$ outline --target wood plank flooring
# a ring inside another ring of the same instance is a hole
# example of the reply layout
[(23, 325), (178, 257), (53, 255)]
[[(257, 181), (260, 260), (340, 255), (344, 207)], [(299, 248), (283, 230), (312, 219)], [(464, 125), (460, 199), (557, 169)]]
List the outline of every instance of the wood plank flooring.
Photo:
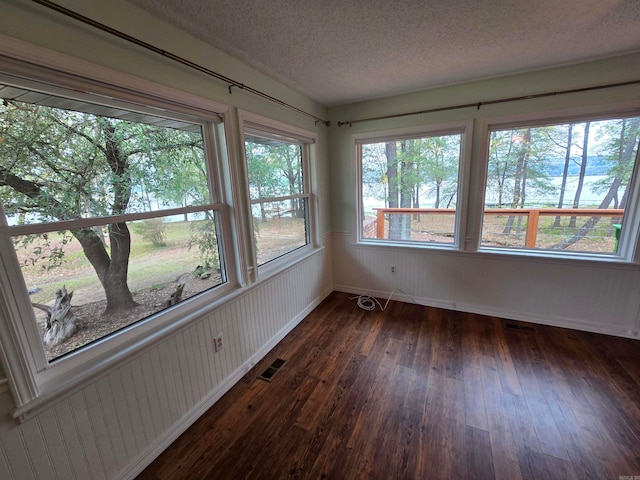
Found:
[[(640, 341), (529, 324), (390, 301), (386, 311), (362, 311), (347, 294), (333, 293), (228, 393), (140, 475), (140, 479), (477, 479), (603, 479), (640, 478)], [(270, 382), (255, 378), (277, 358), (288, 360)]]

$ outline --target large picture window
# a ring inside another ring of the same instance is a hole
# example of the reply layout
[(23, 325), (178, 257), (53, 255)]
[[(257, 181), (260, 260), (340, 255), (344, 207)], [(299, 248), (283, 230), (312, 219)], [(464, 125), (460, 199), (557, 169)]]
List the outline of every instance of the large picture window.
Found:
[(488, 161), (481, 247), (499, 249), (527, 249), (560, 253), (578, 252), (601, 255), (617, 255), (627, 222), (627, 212), (634, 194), (631, 190), (640, 136), (640, 117), (620, 118), (587, 118), (564, 123), (551, 122), (502, 127), (491, 127), (489, 132)]
[(304, 136), (280, 124), (275, 128), (267, 122), (259, 123), (245, 120), (243, 129), (249, 192), (253, 225), (254, 244), (257, 265), (260, 266), (301, 248), (311, 243), (311, 218), (309, 164), (310, 150), (314, 141), (312, 136)]
[(97, 104), (85, 95), (70, 97), (6, 82), (0, 85), (0, 197), (3, 212), (0, 229), (4, 265), (18, 265), (19, 278), (9, 278), (16, 299), (14, 316), (33, 324), (24, 330), (37, 333), (47, 362), (52, 362), (128, 327), (227, 281), (220, 245), (220, 206), (214, 172), (215, 118), (205, 119), (96, 98)]
[(418, 244), (456, 244), (458, 227), (459, 181), (463, 156), (464, 128), (457, 128), (451, 131), (408, 135), (388, 136), (381, 141), (376, 138), (357, 141), (357, 147), (360, 172), (360, 238), (364, 241), (403, 242)]

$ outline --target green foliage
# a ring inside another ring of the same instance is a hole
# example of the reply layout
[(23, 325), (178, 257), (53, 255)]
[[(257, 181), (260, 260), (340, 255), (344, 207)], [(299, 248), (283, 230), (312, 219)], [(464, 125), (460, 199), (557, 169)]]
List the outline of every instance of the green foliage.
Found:
[(139, 234), (146, 240), (150, 242), (157, 247), (162, 247), (167, 245), (166, 238), (166, 226), (163, 218), (154, 218), (145, 220), (133, 223), (132, 227), (135, 233)]
[(556, 191), (545, 169), (551, 157), (560, 157), (559, 147), (550, 136), (549, 127), (531, 128), (530, 127), (490, 132), (489, 164), (487, 182), (487, 201), (497, 206), (522, 207), (526, 201), (527, 195), (554, 195)]
[[(604, 156), (607, 166), (606, 176), (598, 182), (594, 190), (604, 193), (608, 191), (611, 185), (618, 183), (626, 190), (630, 182), (638, 147), (638, 140), (640, 136), (640, 118), (631, 118), (606, 122), (599, 131), (596, 138), (602, 142), (599, 154)], [(617, 193), (614, 197), (616, 205), (621, 199)]]
[(47, 233), (41, 234), (25, 235), (11, 239), (16, 249), (24, 249), (25, 252), (29, 252), (27, 259), (24, 260), (24, 266), (34, 266), (39, 265), (44, 270), (48, 271), (61, 266), (65, 260), (65, 253), (64, 246), (68, 244), (74, 237), (67, 232), (62, 231), (57, 233), (59, 240), (55, 242), (51, 239), (51, 235)]
[(0, 107), (0, 193), (7, 215), (30, 223), (88, 217), (106, 216), (137, 211), (148, 211), (158, 206), (167, 207), (208, 203), (209, 197), (202, 136), (199, 132), (193, 132), (98, 116), (91, 114), (11, 101)]
[(204, 269), (220, 269), (218, 242), (214, 219), (208, 219), (200, 222), (193, 222), (190, 227), (190, 237), (188, 243), (188, 249), (197, 248), (200, 253)]
[[(202, 205), (210, 202), (202, 133), (193, 127), (185, 130), (158, 126), (160, 119), (140, 115), (141, 123), (87, 113), (82, 111), (95, 111), (95, 106), (79, 105), (79, 112), (9, 100), (0, 105), (0, 198), (10, 224), (51, 222), (103, 217), (191, 205)], [(82, 243), (84, 253), (100, 278), (115, 270), (124, 270), (129, 260), (130, 235), (125, 225), (113, 224), (108, 226), (110, 235), (116, 232), (118, 241), (102, 242), (102, 234), (87, 227), (70, 232)], [(30, 263), (47, 259), (50, 267), (59, 265), (64, 255), (64, 245), (47, 248), (46, 240), (35, 244)], [(164, 244), (163, 235), (157, 221), (154, 226), (144, 226), (146, 238), (156, 244)], [(126, 285), (112, 283), (104, 285), (107, 298), (122, 304), (117, 296), (126, 290)]]
[[(302, 161), (302, 147), (299, 145), (263, 139), (255, 136), (249, 136), (245, 144), (250, 194), (252, 199), (273, 198), (296, 195), (304, 193)], [(298, 218), (302, 218), (304, 214), (303, 199), (298, 199), (288, 200), (291, 209)], [(265, 203), (260, 203), (254, 208), (259, 209), (261, 219), (266, 221), (268, 214)]]
[[(448, 208), (455, 206), (457, 198), (458, 169), (460, 156), (461, 138), (460, 134), (402, 140), (390, 143), (395, 148), (396, 154), (395, 158), (389, 158), (387, 150), (388, 142), (373, 143), (362, 145), (362, 177), (363, 195), (385, 201), (385, 205), (400, 204), (399, 198), (391, 198), (398, 195), (405, 198), (405, 203), (410, 202), (408, 206), (423, 207)], [(420, 196), (427, 196), (435, 200), (429, 205), (417, 205)]]

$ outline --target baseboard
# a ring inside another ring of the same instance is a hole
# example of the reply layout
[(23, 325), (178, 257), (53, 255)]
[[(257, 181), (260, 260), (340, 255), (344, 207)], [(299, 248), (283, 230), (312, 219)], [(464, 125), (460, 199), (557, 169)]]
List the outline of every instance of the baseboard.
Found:
[(332, 285), (326, 289), (303, 310), (299, 313), (263, 346), (243, 363), (191, 410), (178, 422), (159, 439), (147, 448), (118, 478), (124, 480), (134, 479), (183, 433), (192, 425), (226, 393), (257, 363), (263, 358), (314, 309), (334, 290)]
[(411, 296), (399, 290), (392, 293), (388, 291), (373, 291), (345, 285), (335, 285), (334, 290), (355, 295), (369, 295), (381, 299), (390, 298), (394, 300), (434, 307), (483, 315), (497, 317), (510, 320), (518, 320), (538, 324), (566, 328), (593, 333), (603, 334), (626, 338), (637, 339), (639, 338), (630, 331), (622, 328), (611, 328), (605, 325), (586, 322), (560, 316), (548, 317), (539, 316), (531, 312), (519, 312), (482, 305), (444, 301), (437, 299), (425, 297)]

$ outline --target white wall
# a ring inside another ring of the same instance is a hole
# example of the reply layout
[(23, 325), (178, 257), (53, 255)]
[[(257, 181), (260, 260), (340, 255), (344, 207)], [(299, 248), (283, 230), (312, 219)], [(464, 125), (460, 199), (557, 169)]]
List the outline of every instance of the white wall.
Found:
[[(134, 477), (251, 367), (332, 290), (329, 197), (328, 130), (323, 126), (315, 126), (313, 120), (236, 89), (230, 96), (226, 85), (211, 78), (56, 14), (27, 0), (10, 0), (3, 3), (0, 18), (0, 34), (88, 61), (134, 76), (229, 105), (229, 147), (236, 160), (241, 158), (237, 117), (238, 108), (318, 133), (315, 173), (318, 187), (319, 233), (323, 247), (299, 263), (268, 279), (241, 290), (239, 295), (197, 319), (185, 327), (76, 388), (21, 424), (12, 419), (13, 401), (0, 365), (0, 478), (20, 480), (35, 479), (106, 479)], [(326, 117), (326, 109), (264, 75), (139, 10), (123, 0), (67, 0), (58, 3), (260, 90), (320, 117)], [(209, 340), (220, 332), (224, 334), (225, 348), (215, 355)]]
[[(386, 296), (397, 287), (420, 303), (617, 335), (637, 337), (640, 277), (637, 265), (611, 265), (595, 262), (535, 259), (484, 253), (466, 253), (394, 247), (390, 248), (356, 245), (356, 175), (353, 134), (471, 119), (474, 123), (474, 139), (470, 169), (469, 195), (471, 206), (465, 226), (468, 234), (477, 228), (482, 207), (477, 208), (482, 196), (482, 154), (479, 144), (481, 122), (488, 118), (631, 101), (640, 99), (640, 85), (489, 106), (361, 123), (331, 129), (330, 145), (332, 196), (332, 223), (334, 255), (334, 285), (337, 290)], [(380, 99), (329, 109), (332, 122), (352, 120), (504, 98), (585, 87), (640, 79), (640, 54), (605, 60)], [(390, 265), (397, 265), (397, 275), (389, 275)], [(398, 292), (397, 297), (412, 301)]]

